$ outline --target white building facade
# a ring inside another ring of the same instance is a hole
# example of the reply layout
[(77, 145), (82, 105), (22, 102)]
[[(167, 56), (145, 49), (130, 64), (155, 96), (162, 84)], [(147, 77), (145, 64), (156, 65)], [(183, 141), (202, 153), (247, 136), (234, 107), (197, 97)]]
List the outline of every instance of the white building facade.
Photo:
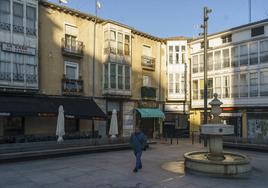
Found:
[[(235, 132), (236, 136), (253, 139), (261, 138), (268, 139), (268, 131), (262, 131), (268, 129), (268, 40), (268, 20), (261, 20), (261, 21), (241, 26), (225, 31), (219, 33), (213, 34), (208, 37), (208, 41), (209, 46), (207, 58), (208, 72), (208, 102), (212, 99), (213, 93), (217, 93), (220, 99), (223, 103), (223, 111), (222, 116), (226, 123), (235, 125)], [(192, 107), (193, 111), (202, 113), (203, 103), (204, 80), (203, 65), (203, 52), (202, 39), (197, 39), (190, 42), (191, 70), (191, 92)], [(202, 114), (200, 122), (202, 123)]]
[(5, 91), (8, 90), (21, 90), (25, 91), (30, 90), (38, 90), (38, 0), (25, 0), (21, 1), (11, 0), (0, 0), (0, 42), (1, 46), (0, 53), (0, 88)]
[(166, 117), (164, 125), (164, 129), (169, 135), (179, 129), (183, 129), (184, 130), (188, 128), (188, 118), (189, 106), (188, 102), (189, 102), (188, 92), (189, 88), (187, 83), (189, 79), (189, 73), (188, 50), (188, 46), (187, 39), (183, 37), (175, 37), (173, 38), (167, 39), (166, 46), (167, 46), (166, 53), (167, 58), (166, 67), (167, 65), (166, 74), (166, 81), (167, 79), (166, 92), (167, 96), (164, 110), (165, 110), (165, 115)]

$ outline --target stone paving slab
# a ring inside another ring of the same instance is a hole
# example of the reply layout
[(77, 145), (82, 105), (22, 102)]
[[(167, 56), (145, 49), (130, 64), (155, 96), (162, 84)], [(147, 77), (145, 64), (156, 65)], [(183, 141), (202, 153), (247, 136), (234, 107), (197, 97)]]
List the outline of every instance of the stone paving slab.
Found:
[(169, 162), (174, 162), (183, 161), (183, 153), (195, 150), (205, 150), (202, 146), (197, 144), (193, 145), (187, 141), (182, 141), (178, 144), (160, 144), (152, 145), (151, 149), (144, 152), (142, 157), (143, 163), (143, 169), (136, 174), (132, 172), (135, 160), (133, 153), (129, 150), (117, 151), (70, 156), (64, 157), (3, 164), (0, 165), (0, 187), (3, 188), (62, 188), (139, 188), (221, 188), (267, 188), (268, 182), (268, 154), (251, 151), (235, 150), (228, 150), (242, 153), (246, 155), (251, 159), (253, 167), (252, 176), (248, 179), (231, 179), (215, 178), (179, 173), (174, 173), (163, 169), (162, 166)]

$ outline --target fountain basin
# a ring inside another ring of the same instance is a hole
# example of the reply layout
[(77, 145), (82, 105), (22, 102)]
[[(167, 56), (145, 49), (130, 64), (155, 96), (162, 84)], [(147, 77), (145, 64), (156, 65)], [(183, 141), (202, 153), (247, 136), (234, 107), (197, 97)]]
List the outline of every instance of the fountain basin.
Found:
[(193, 173), (202, 174), (219, 177), (239, 177), (243, 178), (248, 176), (251, 170), (250, 161), (246, 156), (240, 154), (225, 152), (223, 153), (224, 157), (224, 160), (210, 160), (208, 157), (209, 152), (198, 151), (194, 151), (196, 152), (189, 152), (184, 154), (185, 162), (185, 171), (188, 172)]

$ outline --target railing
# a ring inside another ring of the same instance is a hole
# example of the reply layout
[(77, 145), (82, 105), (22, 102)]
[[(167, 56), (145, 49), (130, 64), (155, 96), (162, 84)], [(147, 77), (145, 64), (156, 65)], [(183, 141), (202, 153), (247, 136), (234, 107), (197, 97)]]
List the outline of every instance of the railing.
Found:
[(141, 88), (141, 98), (146, 99), (155, 99), (156, 97), (156, 88), (144, 86), (142, 87)]
[(64, 77), (62, 80), (62, 90), (63, 94), (70, 95), (81, 95), (83, 92), (83, 80), (79, 79), (80, 80), (69, 79)]
[(31, 35), (36, 35), (36, 29), (32, 28), (28, 28), (27, 26), (26, 30), (26, 34)]
[(154, 70), (155, 68), (155, 58), (147, 56), (143, 56), (145, 55), (141, 56), (141, 63), (142, 67), (147, 68)]
[(23, 26), (13, 25), (13, 31), (19, 33), (24, 33), (24, 27)]
[(0, 72), (0, 80), (10, 81), (11, 79), (11, 73), (7, 72)]
[(72, 41), (72, 44), (68, 44), (68, 40), (64, 38), (62, 38), (62, 52), (67, 55), (74, 55), (80, 57), (84, 56), (83, 55), (83, 46), (84, 48), (83, 42), (79, 41)]
[(8, 23), (0, 22), (0, 29), (6, 30), (10, 31), (10, 26), (12, 26)]

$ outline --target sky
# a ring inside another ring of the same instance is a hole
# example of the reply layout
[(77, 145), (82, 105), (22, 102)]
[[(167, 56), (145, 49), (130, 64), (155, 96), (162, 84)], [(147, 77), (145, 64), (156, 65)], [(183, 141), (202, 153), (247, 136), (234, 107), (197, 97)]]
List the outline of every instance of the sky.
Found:
[[(191, 37), (196, 37), (203, 31), (199, 28), (203, 21), (203, 8), (206, 6), (213, 10), (209, 15), (208, 32), (210, 34), (241, 25), (249, 23), (249, 0), (99, 0), (102, 6), (98, 11), (98, 16), (102, 18), (116, 21), (152, 35), (163, 38), (168, 37), (180, 36)], [(268, 18), (268, 0), (251, 0), (251, 20), (252, 22)], [(95, 0), (68, 0), (68, 4), (64, 4), (64, 5), (86, 13), (95, 14)], [(59, 0), (48, 0), (57, 4)]]

